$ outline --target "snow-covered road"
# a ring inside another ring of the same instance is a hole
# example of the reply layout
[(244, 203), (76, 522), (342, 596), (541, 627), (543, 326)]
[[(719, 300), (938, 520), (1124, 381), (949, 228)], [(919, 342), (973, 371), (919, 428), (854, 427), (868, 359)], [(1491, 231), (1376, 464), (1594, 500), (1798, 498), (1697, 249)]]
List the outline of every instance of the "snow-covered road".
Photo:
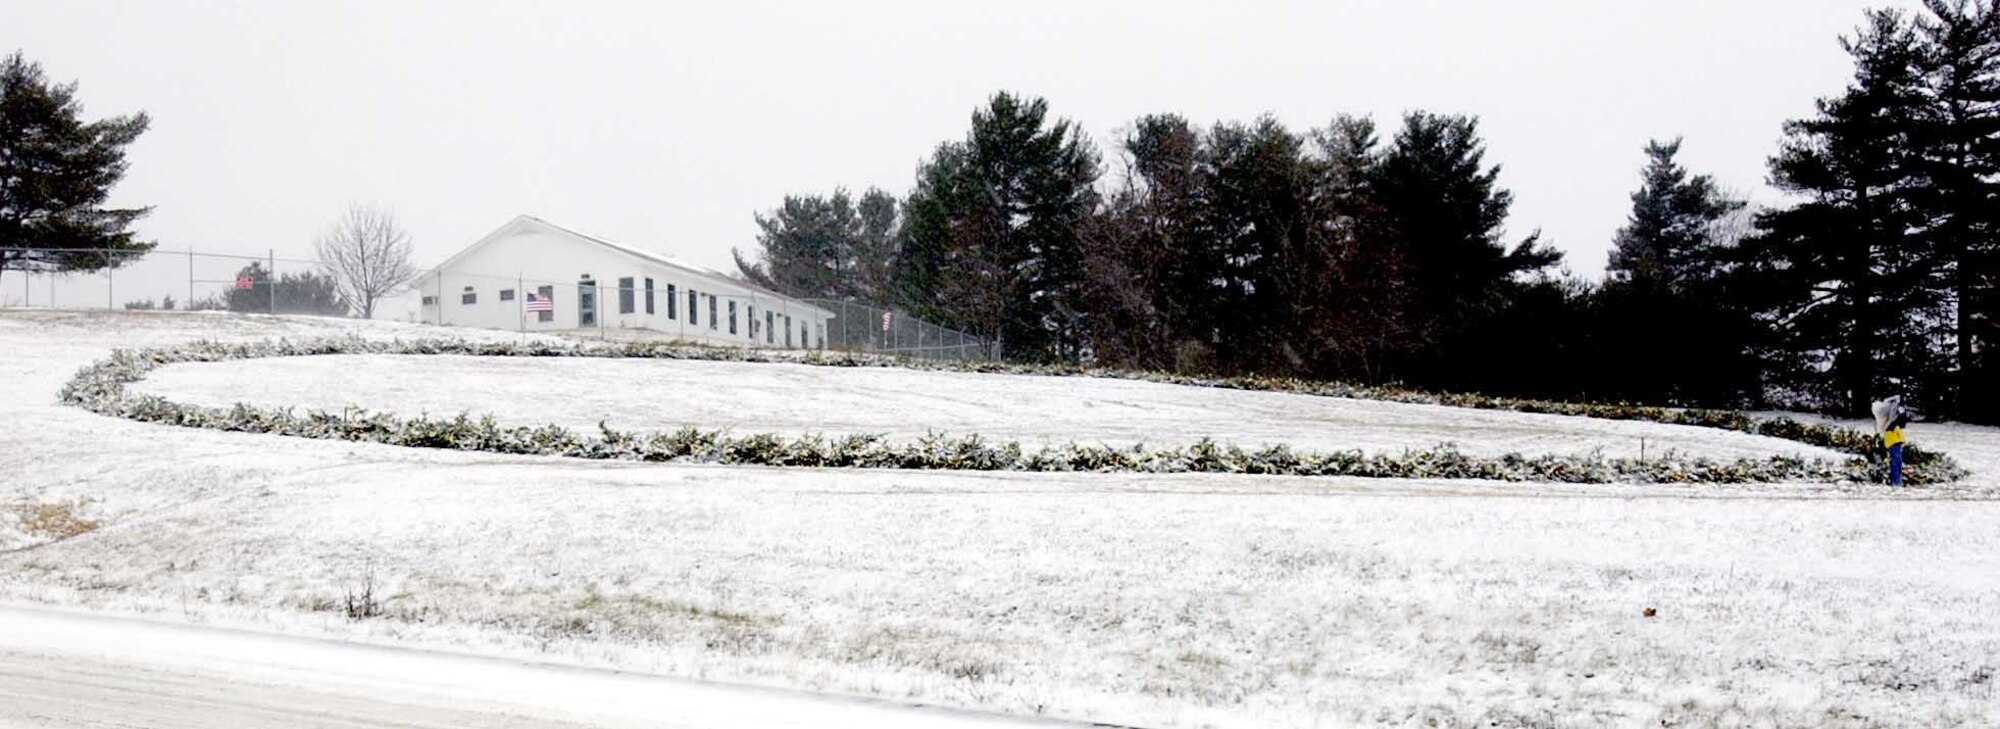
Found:
[(0, 605), (0, 728), (144, 727), (148, 729), (239, 729), (245, 727), (286, 727), (290, 729), (547, 729), (593, 727), (646, 729), (997, 729), (1076, 726), (854, 698), (729, 685), (126, 618)]

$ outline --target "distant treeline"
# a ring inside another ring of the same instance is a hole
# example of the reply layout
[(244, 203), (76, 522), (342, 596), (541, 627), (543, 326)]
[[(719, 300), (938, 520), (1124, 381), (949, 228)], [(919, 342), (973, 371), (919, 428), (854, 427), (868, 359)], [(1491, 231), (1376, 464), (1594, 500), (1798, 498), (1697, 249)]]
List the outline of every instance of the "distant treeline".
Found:
[(759, 251), (738, 264), (753, 281), (792, 295), (855, 299), (902, 307), (944, 325), (998, 341), (1005, 357), (1218, 374), (1281, 374), (1510, 395), (1724, 407), (1797, 407), (1859, 414), (1870, 400), (1897, 393), (1935, 416), (2000, 422), (2000, 15), (1991, 0), (1928, 0), (1922, 13), (1876, 10), (1844, 44), (1857, 66), (1850, 87), (1817, 103), (1815, 115), (1789, 122), (1769, 165), (1771, 181), (1793, 199), (1787, 207), (1756, 211), (1675, 162), (1681, 141), (1654, 141), (1602, 282), (1578, 281), (1560, 272), (1561, 255), (1534, 236), (1502, 239), (1511, 197), (1486, 159), (1476, 117), (1413, 111), (1387, 139), (1370, 119), (1340, 115), (1324, 127), (1295, 131), (1270, 118), (1201, 126), (1173, 113), (1140, 117), (1117, 142), (1112, 165), (1072, 121), (1051, 118), (1045, 100), (1000, 93), (975, 112), (966, 138), (941, 144), (920, 166), (913, 189), (903, 200), (877, 190), (791, 197), (759, 219)]

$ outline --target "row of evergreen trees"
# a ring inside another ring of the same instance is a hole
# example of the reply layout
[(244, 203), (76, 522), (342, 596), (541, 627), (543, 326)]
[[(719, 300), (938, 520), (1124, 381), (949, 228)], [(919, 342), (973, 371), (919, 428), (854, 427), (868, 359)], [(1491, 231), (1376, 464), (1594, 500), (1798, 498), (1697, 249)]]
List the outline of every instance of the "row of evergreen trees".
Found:
[(1900, 392), (1943, 413), (2000, 420), (2000, 297), (2000, 216), (2000, 22), (1991, 0), (1927, 0), (1925, 12), (1913, 16), (1890, 10), (1875, 11), (1845, 46), (1857, 65), (1854, 80), (1842, 95), (1819, 101), (1816, 115), (1789, 123), (1780, 153), (1771, 160), (1771, 180), (1802, 202), (1758, 217), (1759, 233), (1745, 241), (1732, 260), (1754, 286), (1742, 292), (1750, 311), (1770, 330), (1773, 381), (1811, 398), (1856, 409), (1883, 393)]
[(1051, 118), (1046, 101), (1001, 93), (974, 114), (967, 137), (943, 144), (922, 164), (907, 199), (880, 192), (791, 197), (759, 221), (761, 254), (738, 264), (751, 280), (793, 295), (850, 298), (906, 308), (931, 320), (996, 340), (1009, 358), (1210, 372), (1290, 374), (1508, 394), (1714, 406), (1783, 405), (1855, 412), (1888, 393), (1902, 394), (1937, 415), (2000, 420), (2000, 293), (2000, 17), (1990, 0), (1928, 0), (1925, 12), (1874, 11), (1846, 45), (1858, 68), (1850, 89), (1818, 103), (1816, 115), (1787, 124), (1770, 180), (1794, 199), (1787, 207), (1757, 211), (1676, 163), (1680, 141), (1654, 141), (1603, 282), (1581, 282), (1558, 274), (1561, 256), (1532, 236), (1508, 240), (1503, 228), (1511, 201), (1470, 117), (1415, 111), (1388, 135), (1368, 119), (1341, 115), (1323, 127), (1295, 132), (1271, 118), (1201, 126), (1173, 114), (1141, 117), (1119, 139), (1111, 175), (1098, 149), (1071, 121)]

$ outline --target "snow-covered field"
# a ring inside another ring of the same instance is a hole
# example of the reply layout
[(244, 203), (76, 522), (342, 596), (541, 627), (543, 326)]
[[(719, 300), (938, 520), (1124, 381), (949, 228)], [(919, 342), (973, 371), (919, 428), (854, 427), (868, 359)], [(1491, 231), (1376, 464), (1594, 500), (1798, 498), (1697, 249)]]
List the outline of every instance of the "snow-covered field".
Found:
[[(55, 392), (77, 368), (117, 346), (359, 332), (367, 336), (437, 335), (437, 330), (355, 322), (151, 314), (0, 312), (0, 414), (17, 427), (0, 430), (0, 512), (61, 505), (96, 526), (61, 540), (18, 532), (0, 560), (0, 595), (9, 599), (655, 672), (1149, 726), (1532, 725), (1994, 726), (2000, 718), (2000, 433), (1993, 429), (1930, 425), (1913, 431), (1976, 470), (1970, 483), (1930, 489), (1782, 484), (1737, 487), (1569, 486), (1191, 475), (965, 473), (780, 469), (586, 462), (409, 449), (142, 425), (56, 405)], [(517, 402), (504, 363), (441, 372), (435, 413), (512, 408), (531, 422), (607, 417), (635, 428), (729, 410), (732, 384), (814, 373), (773, 365), (671, 366), (703, 387), (653, 390), (655, 409)], [(1009, 412), (1019, 438), (1055, 436), (1047, 394), (1010, 402), (1014, 387), (878, 372), (928, 396), (900, 400), (909, 432), (951, 428), (961, 412)], [(280, 378), (301, 407), (393, 396), (387, 383), (331, 384), (285, 370), (324, 364), (297, 357), (233, 371), (244, 393), (276, 397), (265, 377)], [(1493, 434), (1453, 425), (1492, 414), (1440, 411), (1435, 438), (1478, 448), (1593, 438), (1600, 422), (1492, 424)], [(878, 430), (850, 407), (795, 405), (770, 419), (706, 423), (746, 429)], [(1149, 395), (1113, 412), (1152, 418), (1147, 442), (1209, 432), (1150, 411), (1174, 404)], [(343, 600), (371, 585), (386, 614), (354, 622), (342, 615)], [(167, 370), (151, 386), (194, 397), (213, 374)], [(540, 380), (598, 378), (602, 369), (536, 373)], [(384, 357), (373, 369), (435, 365)], [(971, 399), (956, 410), (928, 397)], [(1206, 413), (1238, 404), (1200, 399)]]
[(829, 434), (873, 433), (909, 440), (933, 432), (1043, 445), (1067, 443), (1184, 446), (1205, 437), (1248, 447), (1284, 443), (1303, 449), (1393, 452), (1451, 444), (1473, 455), (1592, 453), (1628, 457), (1672, 451), (1720, 459), (1788, 454), (1843, 459), (1838, 453), (1785, 440), (1707, 428), (1170, 385), (1116, 379), (924, 372), (900, 369), (665, 360), (366, 355), (342, 355), (168, 365), (134, 388), (183, 402), (226, 407), (236, 402), (334, 410), (350, 405), (402, 414), (491, 413), (505, 423), (520, 425), (555, 423), (591, 432), (600, 421), (622, 430), (667, 430), (689, 425), (746, 433)]

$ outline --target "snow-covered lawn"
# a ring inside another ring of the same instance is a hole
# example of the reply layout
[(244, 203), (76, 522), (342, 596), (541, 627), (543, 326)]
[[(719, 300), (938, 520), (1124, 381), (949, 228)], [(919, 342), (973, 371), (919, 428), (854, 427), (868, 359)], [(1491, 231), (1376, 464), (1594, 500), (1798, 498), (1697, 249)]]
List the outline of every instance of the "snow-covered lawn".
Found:
[[(1940, 428), (1933, 440), (1978, 472), (1967, 485), (1896, 491), (1874, 486), (1590, 487), (1193, 475), (963, 473), (778, 469), (588, 462), (433, 451), (142, 425), (55, 405), (55, 392), (76, 369), (116, 347), (218, 337), (433, 334), (437, 331), (327, 320), (0, 312), (0, 414), (18, 427), (0, 430), (0, 503), (78, 503), (98, 529), (0, 555), (0, 597), (377, 641), (425, 644), (632, 669), (1153, 726), (1531, 725), (2000, 725), (2000, 515), (1991, 429)], [(942, 413), (1008, 412), (1019, 437), (1054, 435), (1008, 398), (1018, 388), (891, 372), (923, 395), (900, 400), (910, 432), (950, 427)], [(522, 405), (501, 362), (456, 369), (434, 413), (512, 408), (534, 421), (613, 416), (550, 397)], [(679, 418), (727, 409), (732, 383), (822, 374), (790, 366), (668, 364), (703, 384), (652, 403)], [(264, 360), (234, 371), (244, 392), (283, 377), (301, 406), (335, 388), (286, 371), (303, 360)], [(1469, 436), (1453, 424), (1489, 414), (1441, 411), (1434, 440), (1530, 444), (1541, 432)], [(371, 583), (387, 615), (353, 622), (340, 615), (343, 599)], [(798, 408), (745, 429), (804, 428), (841, 410)], [(559, 381), (604, 371), (569, 370), (531, 376), (572, 395), (583, 389)], [(1552, 424), (1563, 440), (1591, 438), (1602, 422)], [(1154, 414), (1163, 435), (1216, 434)], [(432, 367), (418, 358), (384, 358), (368, 367)], [(1127, 415), (1173, 404), (1129, 399)], [(394, 396), (363, 380), (354, 398)], [(636, 407), (616, 416), (680, 422)], [(972, 402), (947, 411), (945, 396)]]
[(1186, 386), (1097, 378), (922, 372), (902, 369), (665, 360), (366, 355), (336, 355), (168, 365), (133, 389), (191, 403), (225, 407), (235, 403), (334, 410), (352, 406), (401, 414), (492, 414), (509, 425), (559, 424), (590, 432), (601, 422), (622, 430), (668, 430), (687, 425), (749, 433), (883, 434), (907, 441), (933, 432), (1022, 442), (1025, 446), (1085, 444), (1186, 446), (1205, 437), (1248, 447), (1285, 443), (1301, 450), (1395, 452), (1451, 444), (1474, 456), (1602, 453), (1620, 458), (1674, 452), (1723, 460), (1784, 454), (1843, 459), (1838, 453), (1785, 440), (1706, 428)]

